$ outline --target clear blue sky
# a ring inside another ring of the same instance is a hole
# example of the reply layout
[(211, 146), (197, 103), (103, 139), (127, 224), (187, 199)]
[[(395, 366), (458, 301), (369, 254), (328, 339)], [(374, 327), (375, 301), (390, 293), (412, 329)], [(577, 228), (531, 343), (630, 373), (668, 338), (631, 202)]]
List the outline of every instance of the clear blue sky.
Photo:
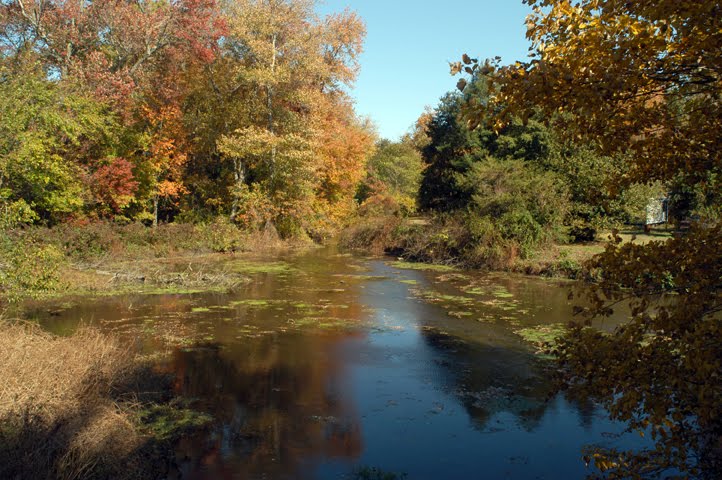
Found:
[(531, 9), (520, 0), (429, 0), (323, 0), (318, 10), (320, 14), (343, 11), (346, 7), (357, 12), (366, 21), (367, 35), (364, 52), (361, 58), (361, 73), (352, 94), (357, 99), (356, 110), (360, 115), (370, 117), (378, 127), (380, 136), (395, 140), (408, 130), (427, 105), (434, 107), (443, 94), (454, 88), (457, 80), (449, 75), (448, 61), (458, 61), (463, 53), (483, 59), (499, 55), (505, 63), (526, 59), (528, 44), (526, 39), (524, 21)]

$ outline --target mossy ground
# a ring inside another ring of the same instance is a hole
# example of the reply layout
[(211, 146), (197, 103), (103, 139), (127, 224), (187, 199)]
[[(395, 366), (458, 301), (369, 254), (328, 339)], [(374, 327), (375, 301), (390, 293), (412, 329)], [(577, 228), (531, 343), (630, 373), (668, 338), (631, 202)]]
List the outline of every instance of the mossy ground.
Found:
[(177, 405), (178, 402), (166, 404), (153, 404), (145, 406), (137, 412), (137, 418), (142, 430), (151, 435), (155, 440), (162, 441), (170, 441), (178, 439), (183, 434), (194, 431), (207, 426), (213, 421), (213, 417), (205, 413), (185, 407), (181, 404)]

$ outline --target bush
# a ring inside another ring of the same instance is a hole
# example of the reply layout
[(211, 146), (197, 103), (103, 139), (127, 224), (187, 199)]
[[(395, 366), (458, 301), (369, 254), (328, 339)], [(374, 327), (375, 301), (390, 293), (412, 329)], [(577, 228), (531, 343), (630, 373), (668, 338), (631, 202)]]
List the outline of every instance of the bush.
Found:
[(76, 262), (89, 262), (96, 261), (111, 253), (118, 252), (123, 249), (122, 243), (113, 224), (109, 222), (81, 222), (61, 224), (51, 229), (41, 228), (36, 231), (60, 248), (69, 259)]
[(395, 230), (400, 226), (400, 218), (393, 216), (385, 217), (359, 217), (358, 222), (341, 232), (339, 236), (339, 245), (343, 248), (355, 250), (363, 250), (375, 254), (381, 254), (389, 250), (393, 250), (395, 241)]
[(11, 302), (17, 301), (24, 296), (36, 296), (44, 292), (52, 291), (60, 284), (60, 269), (64, 261), (63, 253), (53, 245), (43, 245), (32, 242), (25, 242), (2, 233), (0, 240), (0, 290), (5, 298)]
[(507, 242), (515, 245), (521, 256), (526, 258), (543, 243), (561, 238), (565, 216), (569, 209), (569, 199), (564, 185), (555, 174), (537, 169), (520, 160), (498, 160), (490, 158), (476, 163), (459, 180), (459, 185), (471, 192), (471, 201), (468, 208), (471, 215), (486, 218)]
[(196, 227), (199, 232), (204, 244), (214, 252), (229, 252), (242, 250), (245, 244), (243, 232), (233, 224), (225, 217), (219, 217), (211, 223), (203, 224)]

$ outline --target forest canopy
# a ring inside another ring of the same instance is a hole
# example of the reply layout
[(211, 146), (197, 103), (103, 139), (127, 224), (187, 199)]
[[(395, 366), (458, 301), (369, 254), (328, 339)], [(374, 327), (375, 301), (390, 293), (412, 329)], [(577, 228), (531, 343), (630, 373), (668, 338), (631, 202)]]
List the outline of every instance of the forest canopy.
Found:
[(363, 176), (365, 161), (374, 148), (375, 134), (368, 122), (357, 117), (346, 89), (356, 78), (366, 27), (357, 15), (348, 11), (323, 17), (316, 15), (314, 0), (180, 0), (66, 2), (58, 0), (3, 0), (0, 6), (0, 198), (4, 224), (44, 223), (50, 225), (73, 218), (110, 218), (156, 222), (181, 216), (188, 219), (223, 215), (252, 229), (271, 221), (284, 236), (304, 232), (322, 236), (352, 209), (356, 185)]

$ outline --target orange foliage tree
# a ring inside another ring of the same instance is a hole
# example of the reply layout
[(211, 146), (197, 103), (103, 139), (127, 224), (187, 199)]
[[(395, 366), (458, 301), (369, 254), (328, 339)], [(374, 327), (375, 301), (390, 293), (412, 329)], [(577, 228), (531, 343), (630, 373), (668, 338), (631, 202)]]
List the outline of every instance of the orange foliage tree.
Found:
[(148, 107), (143, 108), (143, 115), (147, 123), (147, 129), (144, 134), (143, 143), (147, 144), (144, 166), (149, 179), (150, 196), (153, 204), (153, 225), (157, 227), (159, 205), (160, 201), (175, 201), (187, 191), (183, 183), (183, 169), (187, 160), (187, 156), (183, 148), (182, 141), (184, 134), (180, 109), (174, 106), (164, 106), (157, 110), (152, 110)]

